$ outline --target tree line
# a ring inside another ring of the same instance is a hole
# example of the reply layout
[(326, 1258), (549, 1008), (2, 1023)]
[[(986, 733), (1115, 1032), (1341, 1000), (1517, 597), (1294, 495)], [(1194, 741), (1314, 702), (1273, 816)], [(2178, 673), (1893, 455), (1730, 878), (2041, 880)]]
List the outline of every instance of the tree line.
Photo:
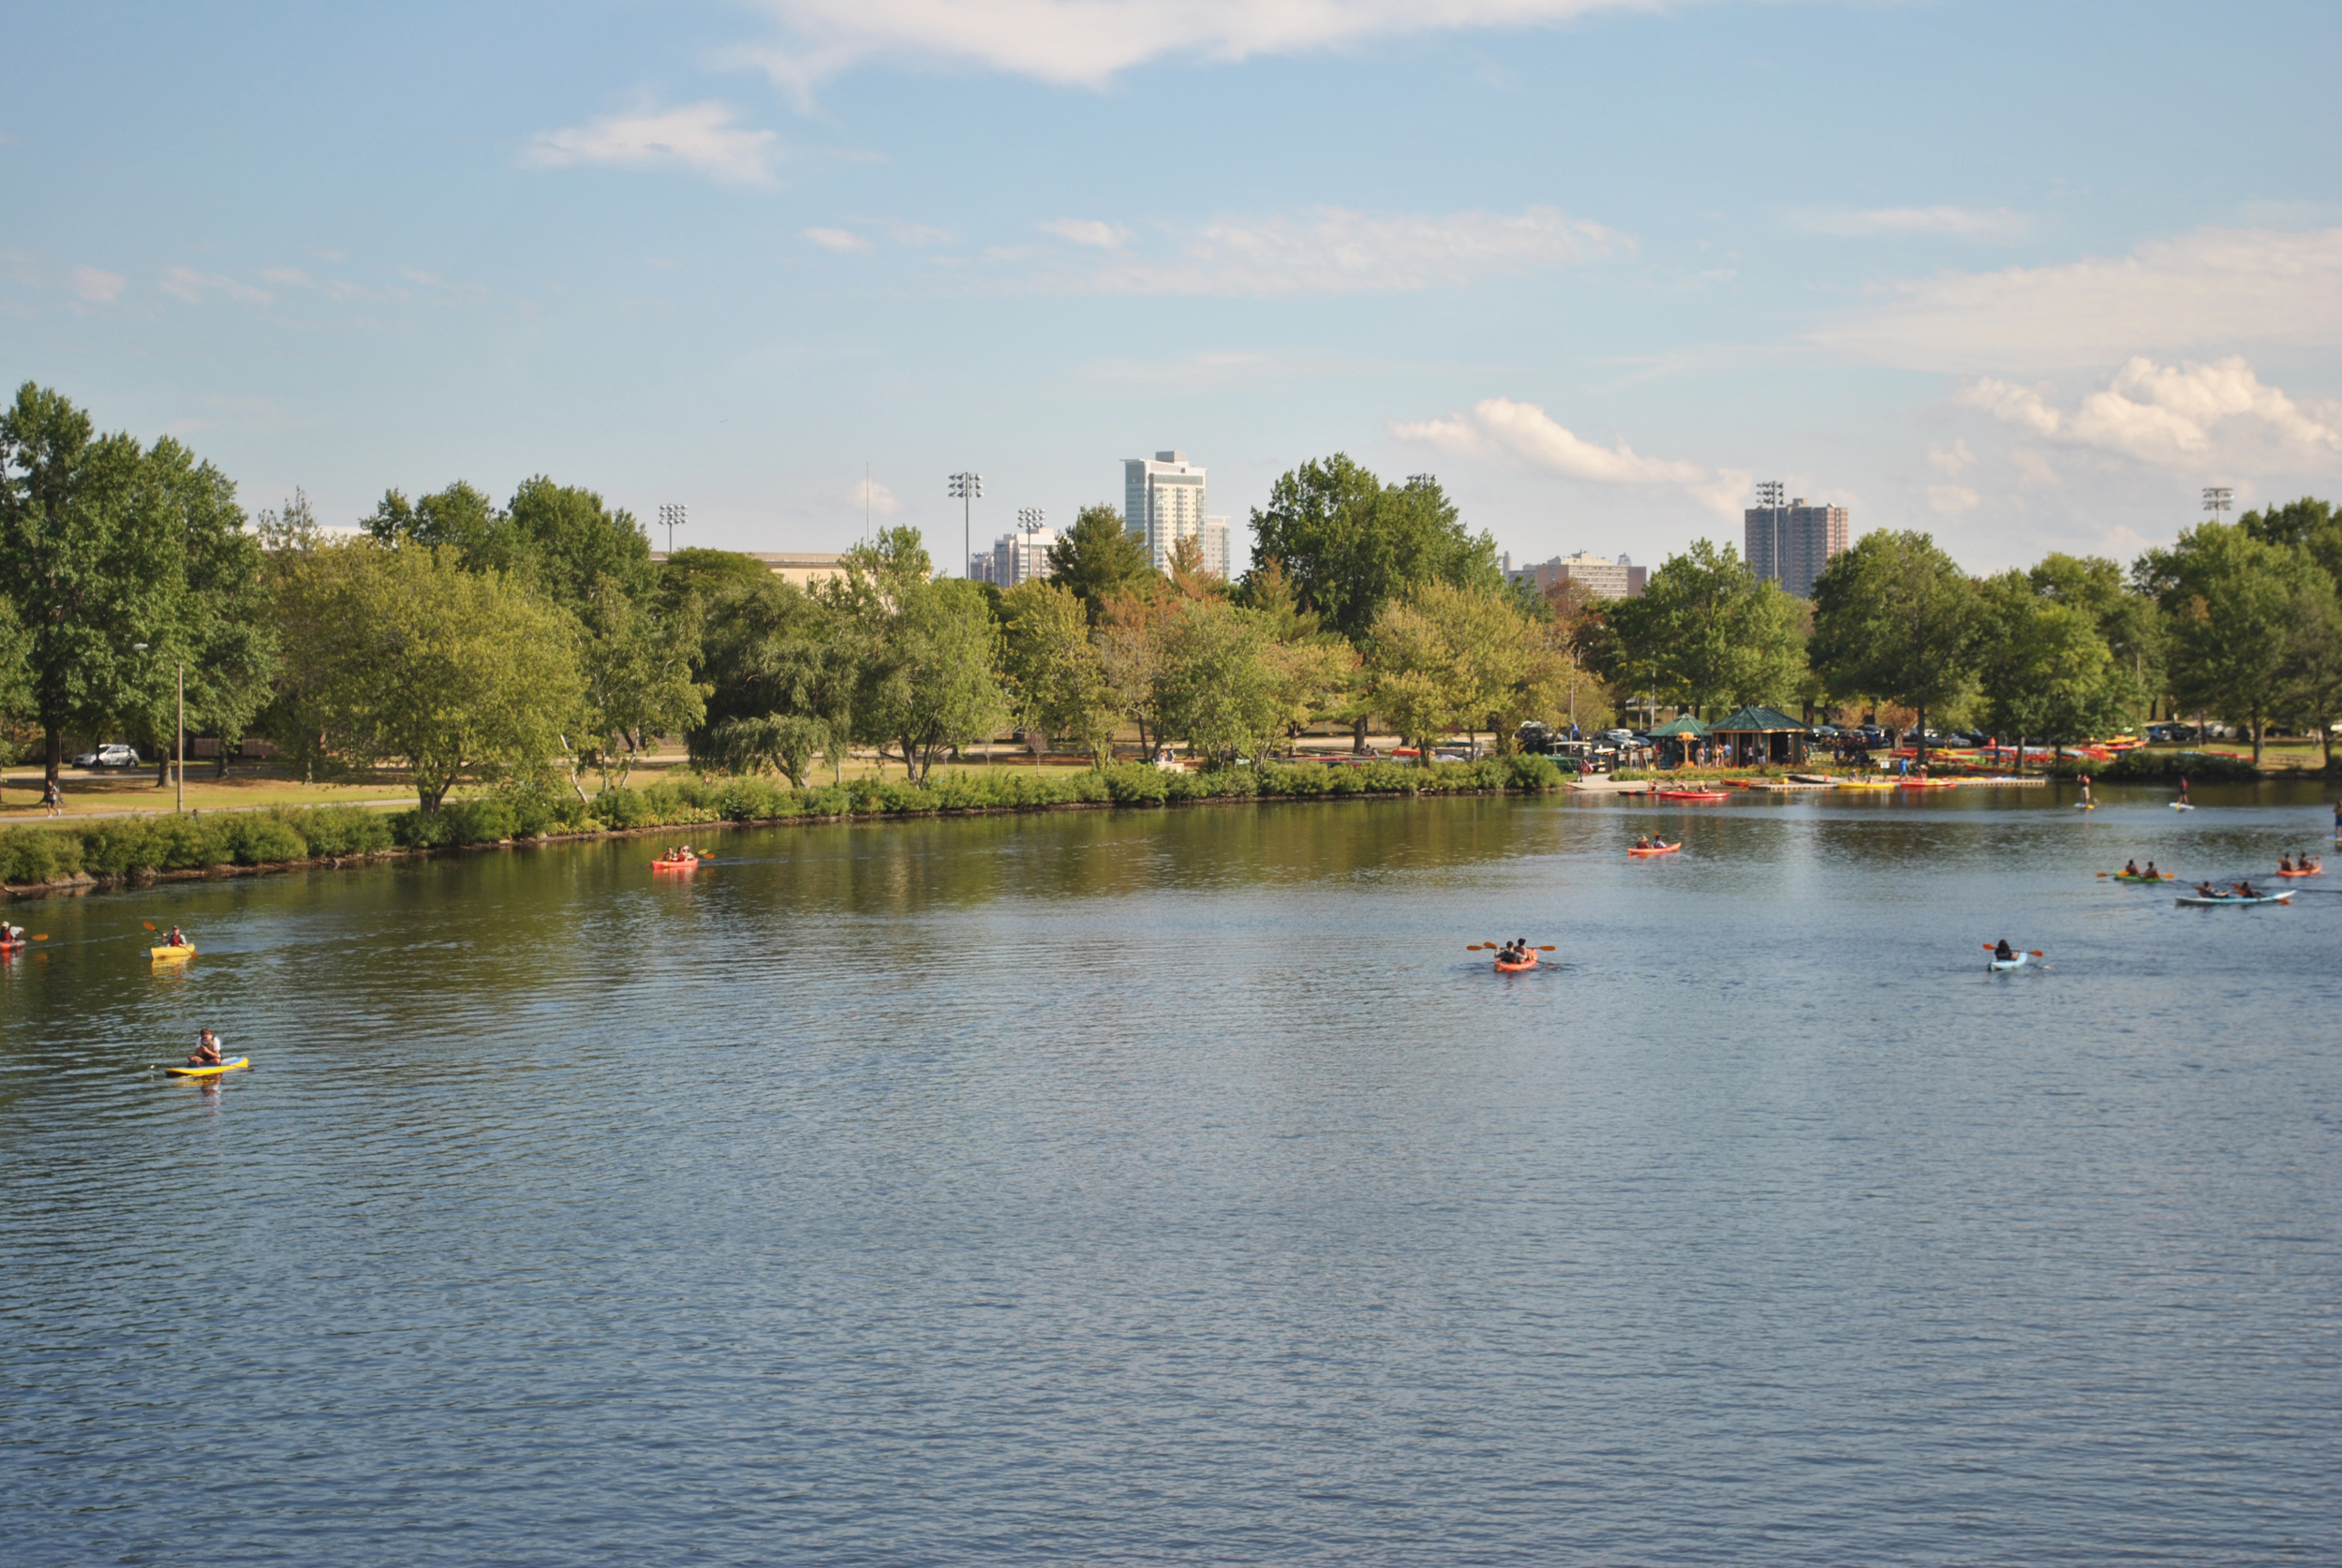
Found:
[(184, 669), (188, 726), (223, 743), (263, 734), (300, 770), (403, 768), (428, 815), (462, 782), (573, 792), (615, 789), (657, 738), (680, 735), (702, 771), (808, 777), (862, 750), (919, 782), (941, 761), (1010, 731), (1104, 761), (1124, 728), (1215, 763), (1260, 760), (1304, 726), (1347, 725), (1361, 747), (1371, 714), (1430, 755), (1451, 733), (1508, 748), (1528, 720), (1596, 728), (1637, 697), (1702, 715), (1748, 704), (1906, 707), (1917, 719), (1968, 717), (2011, 738), (2078, 739), (2134, 720), (2156, 699), (2249, 725), (2327, 725), (2342, 676), (2342, 524), (2313, 500), (2197, 527), (2132, 565), (2053, 555), (2030, 570), (1971, 579), (1922, 533), (1874, 532), (1831, 562), (1807, 603), (1756, 577), (1733, 549), (1700, 542), (1654, 570), (1641, 599), (1604, 602), (1567, 584), (1547, 596), (1505, 579), (1491, 537), (1470, 529), (1430, 476), (1386, 482), (1341, 454), (1299, 465), (1253, 510), (1254, 557), (1235, 583), (1207, 573), (1190, 542), (1159, 572), (1111, 506), (1088, 506), (1050, 553), (1046, 578), (1008, 588), (940, 576), (916, 529), (893, 528), (846, 553), (837, 575), (802, 589), (740, 554), (693, 549), (657, 564), (640, 525), (590, 490), (533, 477), (501, 503), (467, 484), (385, 496), (353, 533), (323, 529), (301, 496), (247, 520), (228, 480), (177, 441), (105, 434), (61, 394), (27, 383), (0, 418), (0, 720), (56, 775), (67, 737), (120, 734), (158, 744), (172, 731), (175, 671)]
[(1643, 599), (1584, 608), (1595, 666), (1623, 692), (1645, 693), (1696, 714), (1756, 703), (1820, 711), (1895, 709), (1923, 736), (1936, 719), (1974, 724), (2013, 744), (2075, 742), (2139, 726), (2155, 711), (2216, 717), (2248, 731), (2257, 762), (2272, 725), (2319, 734), (2332, 762), (2332, 723), (2342, 707), (2342, 521), (2329, 503), (2308, 498), (2184, 530), (2171, 546), (2148, 550), (2127, 570), (2112, 559), (2051, 553), (2031, 569), (1971, 577), (1922, 531), (1868, 533), (1828, 564), (1807, 603), (1756, 577), (1731, 548), (1699, 543), (1653, 571)]

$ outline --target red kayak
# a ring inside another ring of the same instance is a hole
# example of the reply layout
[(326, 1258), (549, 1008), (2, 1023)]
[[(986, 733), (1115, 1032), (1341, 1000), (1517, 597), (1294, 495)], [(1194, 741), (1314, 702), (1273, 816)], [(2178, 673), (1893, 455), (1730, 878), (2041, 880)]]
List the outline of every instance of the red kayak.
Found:
[(1672, 844), (1663, 844), (1648, 848), (1629, 847), (1627, 851), (1630, 855), (1640, 856), (1652, 856), (1668, 854), (1679, 851), (1682, 847), (1682, 840)]
[(2275, 874), (2282, 878), (2299, 878), (2322, 874), (2322, 861), (2313, 863), (2305, 868), (2290, 870), (2279, 870)]
[(1539, 960), (1533, 958), (1525, 962), (1509, 964), (1500, 959), (1493, 965), (1497, 973), (1516, 973), (1533, 970), (1539, 967)]
[(1655, 799), (1695, 802), (1717, 802), (1729, 800), (1729, 791), (1719, 790), (1654, 790), (1653, 795)]
[(649, 863), (652, 868), (659, 871), (687, 871), (695, 869), (700, 863), (700, 859), (695, 856), (679, 860), (661, 858)]

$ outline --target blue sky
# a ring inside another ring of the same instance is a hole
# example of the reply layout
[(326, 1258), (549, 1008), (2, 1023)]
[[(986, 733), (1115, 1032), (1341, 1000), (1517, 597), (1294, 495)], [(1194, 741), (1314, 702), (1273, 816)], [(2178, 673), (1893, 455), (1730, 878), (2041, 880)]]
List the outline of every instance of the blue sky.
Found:
[(2342, 491), (2342, 141), (2332, 106), (2342, 8), (2328, 5), (1589, 4), (1584, 0), (766, 0), (766, 4), (15, 7), (0, 135), (0, 375), (59, 386), (110, 427), (182, 436), (264, 507), (303, 485), (330, 523), (462, 477), (501, 495), (532, 472), (593, 487), (641, 516), (684, 502), (692, 543), (751, 549), (835, 549), (861, 533), (866, 462), (880, 520), (917, 524), (956, 565), (960, 521), (944, 476), (983, 471), (978, 536), (1119, 496), (1119, 459), (1177, 446), (1211, 468), (1213, 508), (1240, 521), (1284, 468), (1341, 449), (1391, 478), (1429, 470), (1519, 559), (1583, 548), (1653, 562), (1697, 536), (1734, 540), (1754, 481), (1850, 506), (1856, 528), (1923, 526), (1979, 571), (2065, 548), (2129, 555), (2191, 522), (2207, 483), (2251, 501)]

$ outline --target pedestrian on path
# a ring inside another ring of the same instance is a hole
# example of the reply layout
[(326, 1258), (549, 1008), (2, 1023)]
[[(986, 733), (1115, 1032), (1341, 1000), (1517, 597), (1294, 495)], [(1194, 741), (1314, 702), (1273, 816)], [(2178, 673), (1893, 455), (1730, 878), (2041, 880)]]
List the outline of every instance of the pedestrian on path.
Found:
[(43, 803), (46, 809), (46, 815), (52, 818), (61, 815), (63, 804), (62, 791), (59, 782), (52, 777), (46, 784)]

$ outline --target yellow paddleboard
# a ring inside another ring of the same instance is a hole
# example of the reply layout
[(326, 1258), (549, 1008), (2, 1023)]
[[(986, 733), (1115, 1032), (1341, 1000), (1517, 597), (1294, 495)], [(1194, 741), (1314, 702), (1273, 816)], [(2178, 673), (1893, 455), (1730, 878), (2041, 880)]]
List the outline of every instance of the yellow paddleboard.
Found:
[(215, 1077), (230, 1072), (248, 1067), (248, 1058), (241, 1057), (217, 1065), (206, 1066), (183, 1066), (168, 1067), (164, 1070), (170, 1075), (192, 1078)]
[(196, 955), (196, 950), (190, 945), (178, 947), (159, 946), (150, 948), (150, 958), (158, 962), (185, 960)]

